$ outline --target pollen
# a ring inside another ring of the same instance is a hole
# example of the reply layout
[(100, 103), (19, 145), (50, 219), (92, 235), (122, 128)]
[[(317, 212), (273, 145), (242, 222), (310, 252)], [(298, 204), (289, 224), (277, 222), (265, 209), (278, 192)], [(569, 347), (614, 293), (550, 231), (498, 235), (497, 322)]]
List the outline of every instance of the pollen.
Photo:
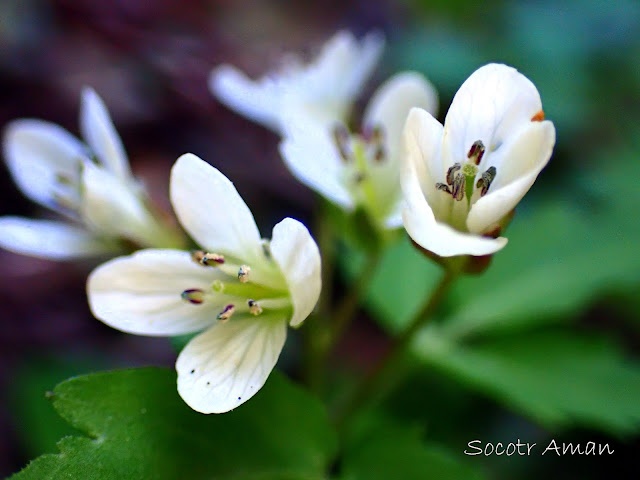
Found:
[(213, 253), (209, 253), (199, 250), (201, 251), (194, 251), (191, 253), (191, 257), (195, 262), (200, 264), (204, 266), (214, 266), (226, 263), (225, 262), (224, 256), (219, 254)]
[(260, 306), (255, 300), (249, 299), (247, 302), (248, 308), (249, 306), (249, 311), (252, 315), (256, 316), (261, 314), (263, 310)]
[(234, 313), (235, 311), (235, 307), (233, 304), (229, 304), (215, 317), (221, 322), (225, 322), (229, 320)]
[(249, 280), (249, 276), (251, 269), (249, 266), (245, 265), (241, 265), (238, 271), (238, 280), (242, 283), (247, 283)]

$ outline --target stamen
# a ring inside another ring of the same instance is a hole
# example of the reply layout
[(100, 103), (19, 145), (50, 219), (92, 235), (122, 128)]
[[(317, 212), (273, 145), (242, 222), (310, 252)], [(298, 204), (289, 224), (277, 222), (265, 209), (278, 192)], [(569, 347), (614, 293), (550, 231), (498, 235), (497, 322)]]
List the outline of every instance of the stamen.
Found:
[(261, 242), (261, 246), (264, 254), (266, 258), (271, 259), (272, 255), (271, 254), (270, 244), (269, 240), (265, 239), (264, 238)]
[(234, 313), (235, 311), (235, 306), (232, 304), (230, 304), (225, 307), (223, 311), (218, 314), (216, 318), (221, 322), (225, 322), (225, 321), (229, 320)]
[(71, 186), (75, 183), (73, 178), (70, 176), (66, 174), (62, 173), (56, 173), (55, 176), (56, 182), (63, 185), (67, 186)]
[(225, 263), (224, 256), (219, 254), (213, 253), (209, 253), (202, 251), (191, 251), (191, 257), (195, 262), (200, 264), (204, 266), (214, 266)]
[(464, 198), (465, 180), (466, 178), (464, 174), (458, 173), (455, 178), (453, 182), (452, 191), (452, 195), (455, 200), (460, 201)]
[(246, 265), (241, 265), (238, 272), (238, 280), (242, 283), (247, 283), (249, 280), (250, 267)]
[(375, 150), (373, 156), (375, 162), (379, 164), (383, 162), (386, 158), (386, 151), (383, 145), (378, 145)]
[(249, 311), (252, 315), (256, 316), (261, 314), (262, 313), (262, 309), (255, 300), (250, 299), (246, 302), (249, 307)]
[(182, 299), (190, 303), (195, 304), (202, 304), (204, 300), (204, 291), (200, 289), (187, 289), (181, 293)]
[(366, 178), (366, 174), (363, 172), (359, 172), (361, 171), (357, 172), (353, 175), (353, 182), (357, 185), (363, 182)]
[(443, 183), (436, 183), (436, 188), (437, 190), (441, 190), (446, 192), (449, 194), (451, 194), (452, 193), (448, 185), (447, 185)]
[(543, 110), (541, 110), (535, 114), (531, 119), (531, 121), (537, 121), (539, 122), (544, 120), (545, 119), (545, 115)]
[(345, 126), (341, 124), (339, 124), (334, 127), (332, 132), (334, 140), (339, 152), (340, 156), (345, 163), (349, 162), (353, 156), (350, 146), (350, 136), (349, 132)]
[(476, 140), (472, 145), (468, 153), (467, 157), (473, 161), (477, 165), (479, 165), (484, 154), (485, 150), (485, 146), (481, 140)]
[(483, 173), (481, 177), (476, 184), (476, 188), (481, 188), (481, 196), (483, 196), (487, 193), (490, 186), (496, 175), (497, 169), (493, 166)]
[(455, 163), (453, 166), (448, 169), (446, 177), (446, 181), (448, 185), (453, 185), (454, 177), (455, 173), (462, 168), (460, 163)]

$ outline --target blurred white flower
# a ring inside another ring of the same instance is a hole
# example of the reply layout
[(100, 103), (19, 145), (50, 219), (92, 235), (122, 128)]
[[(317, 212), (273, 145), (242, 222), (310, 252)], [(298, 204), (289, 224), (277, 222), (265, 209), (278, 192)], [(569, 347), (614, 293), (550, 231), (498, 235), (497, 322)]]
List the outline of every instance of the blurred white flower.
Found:
[(275, 225), (270, 242), (261, 238), (252, 214), (230, 181), (216, 169), (191, 154), (185, 154), (177, 161), (171, 172), (171, 200), (179, 220), (196, 242), (207, 250), (191, 253), (174, 250), (142, 250), (131, 256), (115, 259), (97, 268), (89, 277), (87, 290), (90, 305), (95, 316), (114, 328), (136, 334), (159, 336), (173, 336), (205, 330), (189, 342), (177, 359), (178, 391), (188, 405), (201, 413), (221, 413), (231, 410), (249, 399), (261, 388), (276, 363), (285, 341), (287, 324), (297, 328), (311, 312), (319, 298), (321, 283), (319, 250), (308, 231), (299, 221), (287, 218)]
[(122, 239), (143, 246), (180, 246), (181, 238), (177, 233), (163, 226), (152, 212), (143, 189), (132, 176), (125, 151), (104, 104), (92, 89), (87, 88), (82, 93), (80, 126), (86, 145), (58, 125), (35, 119), (16, 120), (7, 126), (3, 141), (4, 155), (10, 172), (17, 186), (32, 200), (63, 215), (67, 221), (38, 220), (9, 216), (0, 218), (0, 247), (22, 254), (60, 260), (112, 253), (123, 249)]
[(401, 227), (402, 223), (402, 196), (399, 178), (399, 166), (403, 148), (401, 133), (411, 107), (420, 107), (435, 115), (438, 107), (438, 100), (436, 90), (427, 79), (415, 72), (403, 72), (392, 77), (375, 92), (365, 111), (360, 133), (352, 133), (341, 123), (323, 126), (293, 121), (286, 124), (286, 133), (280, 147), (281, 154), (291, 172), (302, 182), (348, 212), (358, 207), (365, 211), (375, 226), (381, 229)]
[(411, 238), (423, 248), (441, 257), (464, 255), (480, 256), (492, 254), (507, 245), (507, 238), (497, 237), (512, 211), (529, 189), (550, 158), (555, 142), (555, 129), (551, 121), (545, 121), (539, 94), (532, 82), (513, 68), (498, 64), (490, 64), (480, 68), (466, 80), (454, 98), (443, 127), (432, 115), (420, 109), (411, 109), (404, 132), (407, 153), (402, 163), (401, 180), (407, 207), (404, 211), (404, 225)]
[(278, 133), (283, 133), (283, 124), (291, 117), (299, 117), (324, 125), (331, 125), (337, 122), (344, 122), (354, 100), (358, 96), (379, 58), (385, 41), (379, 34), (370, 33), (359, 42), (350, 32), (340, 31), (326, 43), (317, 58), (307, 64), (294, 55), (289, 55), (280, 71), (270, 73), (255, 82), (233, 66), (223, 64), (212, 71), (209, 83), (212, 93), (228, 107)]

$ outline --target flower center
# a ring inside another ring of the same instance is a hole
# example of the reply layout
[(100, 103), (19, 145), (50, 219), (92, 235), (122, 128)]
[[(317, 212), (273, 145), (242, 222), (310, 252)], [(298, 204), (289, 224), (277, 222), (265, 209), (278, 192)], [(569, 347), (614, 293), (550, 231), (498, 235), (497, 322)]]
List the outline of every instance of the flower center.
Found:
[[(223, 255), (201, 251), (193, 251), (192, 260), (203, 267), (214, 268), (223, 275), (214, 280), (210, 290), (195, 288), (184, 290), (181, 294), (181, 298), (185, 301), (195, 305), (199, 305), (209, 302), (225, 305), (216, 316), (218, 321), (223, 322), (227, 321), (236, 313), (248, 313), (255, 316), (262, 314), (266, 310), (280, 310), (292, 308), (288, 290), (262, 284), (259, 279), (255, 279), (250, 266), (245, 264), (238, 264), (227, 261)], [(266, 259), (271, 260), (265, 253), (269, 251), (268, 244), (263, 244)]]
[(78, 157), (77, 164), (74, 169), (78, 171), (74, 173), (68, 172), (60, 173), (56, 173), (53, 188), (50, 194), (53, 201), (57, 208), (64, 210), (70, 213), (77, 214), (79, 210), (82, 199), (82, 189), (80, 179), (82, 177), (83, 163), (82, 159)]
[(496, 175), (497, 171), (495, 167), (490, 167), (480, 175), (476, 182), (476, 178), (479, 172), (478, 166), (483, 158), (486, 149), (482, 141), (478, 140), (471, 145), (465, 164), (456, 163), (448, 169), (446, 176), (446, 184), (442, 183), (436, 183), (436, 188), (452, 196), (456, 201), (460, 201), (465, 197), (469, 207), (476, 188), (480, 190), (480, 196), (484, 196), (488, 191)]
[(333, 140), (344, 166), (343, 182), (356, 201), (367, 213), (371, 217), (377, 220), (383, 218), (392, 206), (395, 199), (388, 198), (387, 191), (397, 193), (397, 189), (388, 187), (391, 180), (387, 172), (390, 166), (387, 142), (383, 128), (379, 125), (364, 126), (360, 133), (350, 133), (345, 126), (340, 124), (332, 130)]

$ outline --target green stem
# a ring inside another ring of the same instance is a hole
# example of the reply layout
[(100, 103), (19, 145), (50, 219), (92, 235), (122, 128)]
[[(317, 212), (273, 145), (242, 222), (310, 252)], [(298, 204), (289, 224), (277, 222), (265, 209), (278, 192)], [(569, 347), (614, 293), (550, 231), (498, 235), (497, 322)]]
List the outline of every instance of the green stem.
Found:
[(319, 205), (316, 217), (316, 228), (318, 245), (321, 253), (322, 271), (322, 290), (317, 309), (317, 314), (305, 322), (305, 326), (302, 331), (304, 335), (304, 376), (309, 389), (317, 394), (322, 392), (324, 380), (323, 352), (323, 345), (327, 343), (327, 329), (325, 323), (329, 317), (329, 312), (333, 290), (333, 280), (335, 264), (335, 241), (333, 229), (327, 218), (324, 200), (320, 197), (318, 201)]
[(436, 288), (406, 329), (398, 337), (390, 349), (370, 372), (362, 380), (337, 410), (334, 419), (339, 429), (353, 413), (374, 396), (378, 385), (393, 368), (398, 359), (414, 338), (415, 334), (421, 330), (431, 318), (437, 307), (447, 294), (458, 274), (458, 270), (446, 270), (444, 274)]
[(342, 300), (335, 310), (330, 341), (327, 347), (326, 355), (333, 349), (342, 336), (352, 323), (357, 309), (360, 302), (368, 290), (382, 256), (383, 248), (376, 248), (368, 257), (364, 266), (361, 270), (350, 291)]

